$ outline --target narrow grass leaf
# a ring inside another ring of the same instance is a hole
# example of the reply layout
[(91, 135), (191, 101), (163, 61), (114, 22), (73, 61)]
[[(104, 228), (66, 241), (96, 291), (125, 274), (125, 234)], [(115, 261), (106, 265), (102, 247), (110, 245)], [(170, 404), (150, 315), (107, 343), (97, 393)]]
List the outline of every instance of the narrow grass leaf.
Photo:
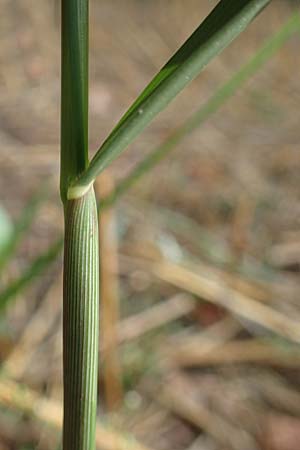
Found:
[(268, 61), (293, 34), (300, 31), (300, 15), (297, 11), (291, 17), (274, 36), (272, 36), (262, 48), (258, 50), (254, 57), (248, 62), (214, 93), (211, 98), (167, 138), (164, 142), (151, 152), (133, 169), (129, 175), (119, 182), (114, 191), (108, 196), (101, 200), (99, 207), (104, 208), (112, 204), (137, 181), (154, 167), (176, 147), (183, 139), (207, 120), (213, 114), (220, 109), (225, 102), (236, 93), (238, 89)]
[(228, 46), (248, 25), (271, 0), (237, 0), (233, 1), (221, 0), (211, 13), (154, 78), (129, 109), (100, 148), (92, 160), (88, 168), (81, 174), (76, 182), (69, 188), (68, 197), (75, 198), (81, 195), (94, 180), (96, 176), (116, 158), (154, 118), (158, 113), (164, 109), (177, 94), (201, 72), (208, 63), (212, 59)]

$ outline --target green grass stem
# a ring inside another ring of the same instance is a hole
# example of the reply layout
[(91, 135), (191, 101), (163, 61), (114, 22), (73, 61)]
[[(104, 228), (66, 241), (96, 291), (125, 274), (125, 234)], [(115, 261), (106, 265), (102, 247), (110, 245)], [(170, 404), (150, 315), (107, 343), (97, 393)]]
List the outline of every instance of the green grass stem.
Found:
[(88, 165), (88, 30), (89, 0), (62, 0), (62, 11), (61, 28), (62, 32), (61, 51), (61, 166), (61, 196), (64, 203), (66, 202), (68, 186)]
[(65, 224), (64, 247), (63, 306), (63, 369), (64, 391), (63, 444), (63, 450), (94, 450), (97, 402), (98, 350), (98, 336), (99, 320), (98, 316), (99, 302), (98, 224), (97, 207), (93, 188), (88, 189), (80, 199), (72, 200), (67, 199), (68, 186), (88, 166), (88, 42), (89, 0), (62, 0), (62, 78), (61, 111), (61, 196), (64, 206)]

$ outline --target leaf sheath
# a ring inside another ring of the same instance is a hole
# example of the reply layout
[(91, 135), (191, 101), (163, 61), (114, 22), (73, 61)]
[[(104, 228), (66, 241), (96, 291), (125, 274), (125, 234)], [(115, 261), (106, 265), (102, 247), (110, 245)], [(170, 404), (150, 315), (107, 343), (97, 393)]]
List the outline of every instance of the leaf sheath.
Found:
[(95, 450), (95, 433), (97, 393), (98, 339), (99, 305), (99, 289), (98, 236), (97, 207), (93, 188), (80, 199), (67, 202), (65, 210), (66, 221), (64, 259), (64, 294), (63, 317), (63, 352), (64, 374), (64, 409), (63, 450)]

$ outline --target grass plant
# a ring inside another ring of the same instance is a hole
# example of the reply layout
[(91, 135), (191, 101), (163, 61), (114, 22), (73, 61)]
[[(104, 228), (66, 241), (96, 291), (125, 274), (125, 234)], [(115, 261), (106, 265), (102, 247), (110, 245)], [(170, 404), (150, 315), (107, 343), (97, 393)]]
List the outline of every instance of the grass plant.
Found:
[[(93, 186), (96, 177), (121, 154), (143, 130), (171, 101), (189, 83), (204, 69), (206, 65), (235, 39), (268, 4), (271, 0), (221, 0), (209, 15), (159, 72), (131, 106), (100, 147), (93, 158), (89, 162), (88, 147), (88, 45), (89, 0), (62, 0), (62, 84), (61, 107), (61, 170), (60, 191), (64, 210), (65, 226), (64, 238), (59, 238), (48, 251), (39, 256), (25, 272), (0, 293), (0, 311), (33, 279), (43, 271), (57, 256), (64, 245), (63, 340), (64, 392), (63, 450), (94, 450), (97, 403), (99, 292), (98, 212)], [(99, 211), (112, 204), (144, 174), (148, 172), (166, 156), (175, 146), (219, 109), (284, 43), (294, 33), (300, 31), (300, 16), (297, 12), (232, 78), (217, 90), (209, 100), (159, 146), (141, 161), (138, 165), (98, 206)], [(3, 267), (19, 241), (21, 234), (30, 222), (25, 214), (22, 226), (0, 263)], [(31, 207), (36, 208), (37, 203), (35, 199)]]
[(64, 249), (63, 330), (64, 400), (63, 445), (64, 450), (93, 450), (95, 446), (95, 434), (97, 390), (98, 332), (99, 298), (98, 273), (98, 234), (97, 209), (93, 185), (95, 179), (138, 135), (169, 103), (179, 92), (199, 74), (206, 64), (231, 43), (271, 0), (237, 0), (233, 2), (221, 0), (204, 21), (154, 78), (121, 119), (90, 162), (88, 160), (88, 28), (89, 4), (88, 0), (62, 0), (62, 77), (61, 110), (61, 196), (64, 207), (65, 223)]
[[(102, 198), (101, 203), (97, 205), (101, 210), (113, 204), (133, 186), (137, 182), (148, 173), (168, 155), (181, 142), (196, 129), (203, 124), (216, 112), (220, 109), (228, 99), (232, 96), (279, 50), (292, 35), (300, 31), (300, 14), (298, 12), (293, 14), (290, 18), (256, 53), (253, 57), (226, 82), (220, 87), (216, 91), (208, 101), (203, 105), (188, 119), (178, 128), (172, 132), (170, 136), (159, 146), (151, 151), (141, 161), (125, 178), (118, 183), (113, 191), (107, 196)], [(22, 291), (57, 259), (63, 247), (63, 237), (61, 236), (52, 244), (50, 248), (35, 258), (16, 279), (12, 280), (8, 285), (1, 290), (0, 295), (0, 312), (4, 311), (4, 307), (14, 300), (18, 294)]]

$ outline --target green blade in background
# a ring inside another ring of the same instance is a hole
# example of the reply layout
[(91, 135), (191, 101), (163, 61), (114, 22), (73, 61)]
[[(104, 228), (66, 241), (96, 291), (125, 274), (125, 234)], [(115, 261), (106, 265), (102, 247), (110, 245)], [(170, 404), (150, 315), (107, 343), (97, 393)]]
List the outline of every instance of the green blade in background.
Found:
[(1, 259), (2, 255), (6, 252), (6, 249), (10, 242), (12, 238), (14, 231), (14, 226), (10, 217), (7, 211), (0, 204), (0, 268), (1, 266)]
[(9, 238), (1, 249), (0, 254), (0, 272), (13, 256), (18, 245), (20, 241), (30, 227), (36, 215), (39, 208), (46, 199), (47, 192), (45, 186), (39, 189), (37, 193), (32, 197), (22, 210), (21, 214), (13, 228)]
[(2, 314), (6, 306), (13, 301), (20, 292), (26, 287), (35, 279), (43, 273), (58, 256), (63, 247), (63, 239), (59, 238), (54, 244), (43, 253), (36, 258), (24, 271), (18, 278), (14, 280), (5, 288), (1, 291), (0, 296), (0, 315)]
[(85, 171), (80, 175), (75, 183), (68, 189), (68, 198), (80, 197), (86, 191), (97, 175), (107, 167), (138, 135), (154, 118), (159, 112), (163, 110), (178, 93), (197, 76), (208, 63), (212, 59), (228, 46), (249, 24), (271, 0), (221, 0), (204, 21), (154, 78), (129, 109), (100, 148)]

